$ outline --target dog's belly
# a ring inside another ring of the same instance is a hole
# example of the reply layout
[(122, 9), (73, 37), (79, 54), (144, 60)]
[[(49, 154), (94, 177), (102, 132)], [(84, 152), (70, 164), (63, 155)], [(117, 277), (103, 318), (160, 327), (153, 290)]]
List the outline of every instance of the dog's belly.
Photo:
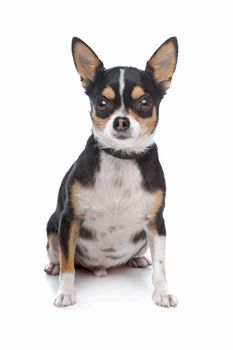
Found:
[(142, 180), (140, 171), (134, 161), (124, 161), (105, 154), (101, 161), (101, 169), (97, 176), (95, 185), (93, 189), (83, 189), (78, 195), (78, 199), (83, 220), (77, 244), (76, 261), (82, 265), (88, 267), (101, 267), (108, 268), (114, 266), (125, 264), (132, 256), (140, 254), (147, 247), (146, 232), (145, 232), (147, 223), (146, 217), (153, 204), (154, 197), (144, 190), (141, 185)]
[(121, 265), (127, 262), (132, 256), (140, 254), (142, 249), (147, 247), (145, 227), (145, 219), (136, 216), (137, 210), (126, 211), (126, 208), (115, 208), (108, 203), (109, 205), (103, 210), (94, 209), (96, 202), (95, 200), (92, 207), (88, 210), (84, 221), (80, 230), (80, 234), (77, 244), (77, 252), (76, 257), (78, 262), (83, 265), (89, 267), (103, 267), (108, 268), (114, 266)]

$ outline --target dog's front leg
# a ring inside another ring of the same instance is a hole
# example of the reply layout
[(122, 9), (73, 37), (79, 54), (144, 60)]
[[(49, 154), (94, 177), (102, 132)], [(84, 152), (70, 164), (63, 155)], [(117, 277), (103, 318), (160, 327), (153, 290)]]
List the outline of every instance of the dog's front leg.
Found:
[(165, 256), (166, 234), (165, 225), (162, 216), (161, 216), (158, 223), (157, 219), (156, 223), (152, 223), (148, 226), (147, 235), (148, 240), (151, 254), (153, 271), (152, 279), (154, 290), (152, 298), (157, 305), (167, 307), (175, 307), (178, 303), (176, 297), (169, 293), (165, 270)]
[(54, 304), (59, 307), (63, 306), (67, 306), (75, 304), (76, 300), (75, 283), (75, 274), (74, 261), (76, 246), (77, 238), (80, 226), (80, 222), (71, 218), (67, 213), (61, 217), (59, 232), (60, 248), (60, 267), (59, 286), (57, 294), (55, 299)]

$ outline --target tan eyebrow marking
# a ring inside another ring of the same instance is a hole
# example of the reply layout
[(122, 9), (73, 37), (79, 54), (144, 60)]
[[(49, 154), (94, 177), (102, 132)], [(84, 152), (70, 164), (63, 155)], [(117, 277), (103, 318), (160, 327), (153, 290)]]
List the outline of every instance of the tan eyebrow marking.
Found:
[(103, 96), (108, 99), (112, 100), (115, 99), (116, 96), (114, 90), (109, 86), (108, 86), (104, 88), (102, 92), (102, 96)]
[(132, 98), (136, 100), (137, 99), (144, 95), (145, 93), (143, 89), (139, 86), (135, 86), (132, 91), (131, 96)]

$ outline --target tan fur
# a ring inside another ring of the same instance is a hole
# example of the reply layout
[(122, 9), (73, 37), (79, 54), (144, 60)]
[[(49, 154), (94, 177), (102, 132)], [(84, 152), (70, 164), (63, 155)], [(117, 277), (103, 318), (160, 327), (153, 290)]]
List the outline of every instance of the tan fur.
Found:
[(104, 119), (97, 116), (95, 111), (93, 108), (93, 112), (91, 117), (92, 119), (92, 121), (96, 129), (96, 130), (101, 131), (103, 131), (108, 120), (109, 120), (109, 116), (108, 118), (104, 118)]
[(157, 230), (154, 224), (156, 217), (157, 214), (159, 210), (160, 209), (164, 199), (164, 193), (160, 188), (153, 193), (154, 199), (154, 204), (146, 218), (148, 221), (148, 226), (152, 232), (157, 233)]
[(81, 42), (79, 42), (75, 44), (74, 49), (74, 53), (73, 53), (75, 65), (78, 72), (80, 74), (82, 85), (85, 89), (87, 86), (89, 81), (93, 81), (95, 77), (96, 71), (97, 69), (102, 63), (96, 55), (87, 47)]
[(109, 86), (107, 86), (107, 88), (106, 86), (102, 92), (102, 96), (103, 96), (108, 99), (111, 100), (115, 99), (116, 96), (114, 90)]
[(165, 44), (149, 59), (148, 63), (151, 67), (152, 68), (154, 73), (154, 77), (157, 82), (163, 82), (163, 87), (167, 90), (170, 86), (171, 80), (176, 67), (176, 63), (177, 61), (176, 57), (176, 53), (174, 45), (172, 42), (169, 42)]
[(72, 208), (74, 211), (74, 215), (75, 213), (76, 218), (78, 218), (80, 214), (80, 208), (78, 198), (78, 193), (84, 189), (84, 187), (81, 183), (76, 180), (75, 180), (73, 184), (71, 185), (70, 196)]
[(132, 99), (136, 100), (143, 96), (145, 93), (143, 89), (139, 86), (135, 86), (132, 91), (131, 95)]
[(78, 234), (80, 226), (80, 208), (78, 198), (78, 192), (82, 191), (83, 189), (83, 185), (82, 185), (76, 180), (71, 186), (70, 193), (70, 197), (72, 208), (74, 212), (75, 216), (75, 218), (71, 224), (69, 235), (68, 248), (68, 258), (65, 257), (62, 251), (61, 251), (60, 255), (61, 271), (62, 273), (67, 272), (73, 272), (74, 270), (74, 259)]
[(60, 261), (60, 265), (61, 265), (60, 269), (61, 273), (69, 272), (73, 272), (75, 271), (74, 264), (74, 259), (76, 248), (76, 244), (79, 230), (80, 226), (80, 222), (78, 220), (74, 220), (71, 225), (69, 234), (68, 251), (68, 258), (65, 257), (62, 251), (61, 250)]
[(58, 234), (54, 232), (50, 233), (49, 232), (48, 239), (49, 247), (50, 245), (54, 247), (57, 247), (59, 244)]
[(152, 116), (148, 118), (142, 118), (132, 111), (132, 109), (129, 109), (128, 112), (131, 117), (132, 117), (140, 124), (141, 128), (141, 135), (144, 135), (148, 133), (152, 133), (157, 123), (157, 116), (156, 109), (157, 108), (153, 107), (152, 114)]

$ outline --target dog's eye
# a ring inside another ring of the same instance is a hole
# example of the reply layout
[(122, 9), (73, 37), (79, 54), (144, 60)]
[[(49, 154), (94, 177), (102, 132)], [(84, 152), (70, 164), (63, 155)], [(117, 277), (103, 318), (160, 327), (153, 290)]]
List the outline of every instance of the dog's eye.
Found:
[(97, 99), (96, 104), (96, 108), (100, 111), (105, 111), (107, 106), (107, 101), (105, 99), (99, 98), (101, 99)]
[(145, 112), (150, 110), (152, 106), (152, 102), (150, 98), (148, 97), (141, 97), (139, 101), (139, 108), (141, 111), (145, 111)]
[(108, 99), (103, 96), (97, 96), (94, 102), (94, 106), (98, 117), (106, 118), (107, 117), (111, 114), (114, 108), (114, 106), (113, 101), (108, 100)]

